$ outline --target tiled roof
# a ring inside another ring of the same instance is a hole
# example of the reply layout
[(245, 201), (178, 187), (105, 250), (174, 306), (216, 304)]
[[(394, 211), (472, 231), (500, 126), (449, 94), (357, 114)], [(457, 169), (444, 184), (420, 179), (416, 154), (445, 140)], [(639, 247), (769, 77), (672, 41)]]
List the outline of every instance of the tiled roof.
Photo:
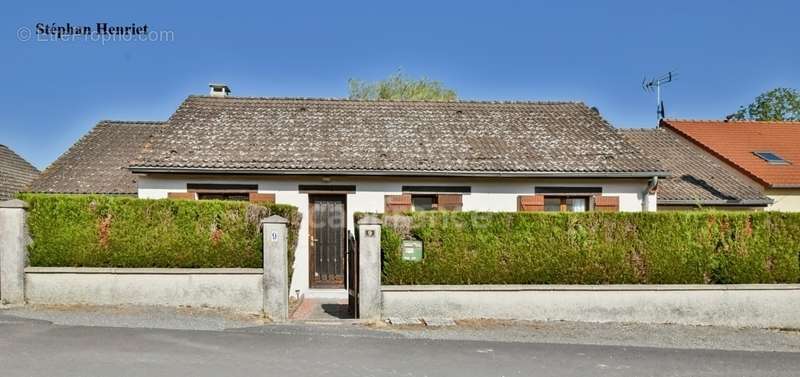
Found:
[[(719, 157), (765, 186), (779, 188), (800, 187), (800, 122), (705, 121), (685, 120), (663, 120), (662, 126), (672, 129)], [(752, 153), (766, 151), (775, 153), (791, 163), (786, 165), (770, 164)]]
[(60, 193), (136, 194), (137, 190), (136, 177), (127, 168), (130, 162), (140, 151), (142, 147), (156, 130), (163, 126), (164, 122), (135, 122), (101, 121), (87, 134), (79, 140), (44, 171), (31, 185), (32, 192)]
[(733, 205), (766, 205), (770, 203), (770, 199), (763, 195), (759, 185), (690, 141), (667, 129), (659, 128), (655, 129), (621, 129), (620, 131), (628, 141), (637, 146), (645, 153), (657, 158), (672, 173), (669, 177), (660, 181), (658, 188), (658, 204)]
[(15, 194), (20, 191), (25, 189), (39, 173), (37, 169), (5, 145), (0, 145), (0, 200), (6, 200), (14, 198)]
[(629, 144), (601, 117), (582, 103), (566, 102), (448, 102), (372, 101), (189, 96), (131, 167), (135, 171), (227, 171), (250, 172), (314, 172), (336, 174), (434, 174), (449, 175), (482, 173), (486, 175), (520, 174), (565, 175), (648, 175), (662, 171), (661, 167)]

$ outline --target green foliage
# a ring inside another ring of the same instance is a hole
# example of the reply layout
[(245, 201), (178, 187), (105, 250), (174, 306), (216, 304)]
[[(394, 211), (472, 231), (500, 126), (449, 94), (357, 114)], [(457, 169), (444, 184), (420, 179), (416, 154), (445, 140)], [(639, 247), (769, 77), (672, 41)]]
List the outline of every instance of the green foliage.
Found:
[(262, 264), (262, 237), (260, 233), (260, 220), (274, 214), (290, 219), (289, 236), (289, 261), (293, 261), (300, 221), (300, 215), (295, 207), (284, 205), (253, 205), (242, 202), (218, 201), (147, 200), (126, 197), (87, 195), (56, 195), (24, 194), (19, 197), (29, 203), (28, 225), (33, 242), (29, 247), (30, 266), (67, 267), (100, 267), (139, 268), (150, 267), (173, 268), (260, 268)]
[[(385, 216), (382, 234), (383, 264), (383, 283), (392, 285), (405, 284), (722, 284), (745, 283), (800, 283), (800, 214), (769, 212), (674, 212), (652, 213), (490, 213), (468, 212), (421, 212), (403, 216)], [(423, 262), (403, 262), (400, 250), (401, 240), (410, 236), (424, 241)]]
[(742, 107), (736, 112), (728, 116), (729, 119), (768, 121), (800, 121), (800, 94), (797, 90), (786, 88), (777, 88), (759, 95), (754, 102), (746, 107)]
[(442, 83), (425, 78), (417, 79), (412, 79), (399, 71), (385, 79), (377, 82), (369, 83), (353, 79), (349, 79), (350, 99), (369, 100), (407, 100), (430, 101), (455, 101), (457, 98), (455, 91), (444, 87)]

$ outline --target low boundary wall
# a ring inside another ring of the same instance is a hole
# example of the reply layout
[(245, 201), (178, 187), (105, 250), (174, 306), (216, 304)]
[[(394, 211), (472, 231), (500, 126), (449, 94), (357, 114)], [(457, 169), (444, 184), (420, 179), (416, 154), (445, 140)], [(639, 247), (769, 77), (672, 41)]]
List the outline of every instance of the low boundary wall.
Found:
[(148, 305), (209, 307), (248, 312), (261, 312), (264, 304), (263, 269), (196, 269), (164, 268), (73, 268), (51, 267), (27, 267), (25, 271), (25, 295), (28, 303), (35, 304), (137, 305)]
[(535, 320), (560, 320), (594, 322), (627, 322), (774, 328), (800, 328), (800, 284), (757, 285), (544, 285), (386, 286), (382, 287), (382, 317), (476, 319), (481, 318)]

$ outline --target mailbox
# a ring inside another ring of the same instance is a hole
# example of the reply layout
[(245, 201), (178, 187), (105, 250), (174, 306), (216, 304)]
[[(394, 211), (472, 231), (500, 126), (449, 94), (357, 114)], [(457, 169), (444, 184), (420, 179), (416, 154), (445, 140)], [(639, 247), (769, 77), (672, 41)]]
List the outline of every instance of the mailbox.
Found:
[(423, 254), (423, 245), (422, 241), (418, 240), (402, 240), (402, 259), (406, 261), (418, 262), (422, 260)]

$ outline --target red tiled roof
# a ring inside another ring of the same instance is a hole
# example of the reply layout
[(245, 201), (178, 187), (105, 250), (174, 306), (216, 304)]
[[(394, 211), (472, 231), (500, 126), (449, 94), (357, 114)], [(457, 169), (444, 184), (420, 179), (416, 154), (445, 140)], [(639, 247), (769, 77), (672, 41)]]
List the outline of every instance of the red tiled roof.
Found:
[[(784, 187), (800, 187), (800, 122), (715, 121), (677, 120), (662, 120), (660, 125), (673, 130), (707, 150), (767, 187), (779, 188)], [(791, 163), (782, 165), (769, 163), (752, 153), (763, 151), (773, 152)]]

